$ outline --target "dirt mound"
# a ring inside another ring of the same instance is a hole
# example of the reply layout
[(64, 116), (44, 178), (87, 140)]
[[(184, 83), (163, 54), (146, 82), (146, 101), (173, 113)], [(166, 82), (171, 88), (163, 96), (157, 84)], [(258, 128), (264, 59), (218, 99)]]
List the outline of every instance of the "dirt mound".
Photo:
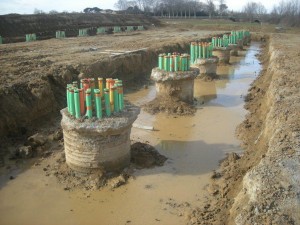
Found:
[(131, 161), (136, 167), (140, 169), (145, 168), (149, 168), (155, 166), (163, 166), (164, 162), (168, 159), (166, 157), (158, 153), (156, 149), (152, 146), (151, 145), (139, 142), (135, 142), (131, 147)]
[(81, 189), (90, 190), (96, 190), (102, 187), (107, 186), (113, 189), (125, 184), (133, 175), (135, 169), (141, 169), (148, 168), (156, 166), (162, 166), (167, 159), (166, 157), (158, 153), (156, 149), (152, 146), (145, 143), (137, 142), (131, 145), (131, 165), (127, 168), (126, 168), (118, 174), (114, 173), (108, 173), (104, 171), (98, 171), (91, 174), (81, 174), (77, 173), (72, 170), (67, 166), (64, 153), (57, 154), (54, 164), (45, 168), (44, 169), (46, 176), (53, 175), (58, 179), (58, 182), (64, 185), (64, 190), (69, 190), (77, 188)]
[(172, 115), (177, 115), (181, 116), (186, 115), (193, 115), (196, 111), (195, 107), (192, 105), (186, 103), (176, 98), (170, 98), (158, 97), (143, 106), (143, 109), (147, 112), (151, 114), (156, 114), (160, 112), (163, 112)]

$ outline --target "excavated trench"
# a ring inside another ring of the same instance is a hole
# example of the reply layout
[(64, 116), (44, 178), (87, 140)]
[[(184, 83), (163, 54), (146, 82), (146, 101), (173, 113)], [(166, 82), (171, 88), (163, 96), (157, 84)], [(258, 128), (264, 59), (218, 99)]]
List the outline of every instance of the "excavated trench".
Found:
[[(169, 158), (163, 167), (146, 170), (135, 170), (134, 175), (135, 179), (130, 179), (126, 185), (112, 191), (109, 187), (97, 192), (93, 191), (77, 190), (69, 191), (56, 181), (55, 174), (51, 173), (50, 166), (57, 163), (57, 156), (63, 150), (61, 146), (52, 156), (40, 161), (32, 166), (11, 166), (1, 178), (2, 181), (0, 195), (2, 202), (0, 206), (1, 210), (7, 213), (0, 219), (5, 223), (17, 224), (23, 221), (41, 221), (41, 224), (50, 224), (58, 222), (62, 224), (78, 224), (82, 223), (97, 224), (101, 221), (105, 224), (151, 224), (161, 222), (165, 224), (184, 224), (190, 219), (189, 211), (196, 207), (202, 206), (208, 192), (214, 191), (208, 185), (212, 170), (217, 167), (219, 161), (229, 152), (241, 152), (240, 143), (234, 136), (235, 127), (240, 123), (245, 115), (243, 96), (245, 96), (249, 86), (259, 72), (260, 66), (255, 56), (259, 50), (258, 44), (254, 43), (247, 51), (245, 56), (233, 57), (232, 65), (219, 67), (218, 72), (220, 79), (209, 82), (198, 80), (195, 83), (196, 112), (194, 116), (167, 116), (163, 114), (152, 115), (142, 112), (136, 122), (139, 125), (153, 126), (156, 131), (150, 131), (133, 128), (131, 140), (136, 141), (148, 142), (156, 147), (160, 153)], [(174, 51), (180, 52), (188, 50), (188, 45), (183, 46), (169, 46), (154, 52), (143, 51), (123, 57), (117, 57), (86, 66), (82, 71), (93, 75), (96, 71), (105, 67), (108, 75), (117, 70), (118, 77), (124, 80), (128, 85), (134, 80), (144, 77), (156, 63), (157, 52), (161, 51), (165, 52)], [(42, 76), (45, 86), (39, 87), (35, 93), (35, 97), (28, 103), (34, 108), (37, 102), (45, 103), (36, 109), (36, 115), (47, 115), (49, 108), (54, 112), (65, 105), (61, 100), (64, 93), (65, 83), (73, 78), (77, 78), (79, 71), (73, 68), (58, 70), (59, 72)], [(148, 89), (142, 89), (138, 91), (131, 90), (127, 95), (127, 100), (141, 106), (155, 97), (154, 86), (150, 85)], [(19, 100), (23, 92), (15, 95), (16, 106), (21, 112), (25, 105), (24, 101)], [(52, 92), (52, 97), (47, 99), (42, 93), (46, 90), (51, 91), (56, 89), (57, 98)], [(22, 212), (18, 217), (12, 217), (12, 210)], [(11, 176), (16, 179), (9, 181), (5, 180)], [(49, 208), (43, 205), (57, 205)], [(39, 214), (32, 215), (39, 208)], [(20, 122), (15, 117), (15, 124)], [(48, 217), (53, 219), (49, 220), (43, 219)], [(39, 114), (38, 108), (43, 112)], [(25, 121), (22, 126), (27, 126)], [(133, 62), (136, 68), (132, 67)]]
[[(66, 224), (99, 224), (99, 220), (106, 224), (185, 224), (299, 224), (299, 188), (300, 184), (299, 173), (299, 95), (298, 88), (300, 84), (297, 75), (299, 55), (296, 50), (300, 43), (296, 36), (272, 35), (261, 60), (264, 64), (263, 72), (258, 76), (261, 67), (255, 56), (260, 52), (257, 43), (253, 43), (247, 51), (245, 56), (232, 57), (232, 65), (219, 67), (217, 72), (220, 79), (209, 82), (197, 80), (195, 84), (196, 112), (194, 116), (167, 116), (163, 114), (150, 115), (142, 111), (136, 123), (145, 126), (154, 126), (155, 132), (133, 128), (131, 140), (136, 141), (148, 142), (156, 147), (160, 153), (169, 158), (163, 167), (146, 170), (135, 170), (133, 178), (129, 180), (128, 184), (117, 189), (105, 188), (101, 191), (67, 190), (57, 183), (56, 176), (49, 171), (49, 166), (57, 163), (57, 157), (63, 149), (61, 144), (52, 148), (56, 150), (51, 157), (45, 157), (37, 162), (10, 164), (1, 170), (0, 210), (4, 212), (0, 222), (7, 224), (20, 224), (24, 221), (30, 223), (51, 224), (55, 223)], [(37, 79), (19, 83), (7, 84), (0, 94), (1, 113), (0, 135), (29, 133), (40, 126), (32, 122), (38, 118), (39, 123), (47, 117), (57, 117), (60, 108), (65, 107), (65, 85), (81, 73), (97, 76), (96, 71), (102, 70), (109, 77), (115, 74), (128, 85), (145, 79), (155, 65), (157, 52), (188, 51), (188, 45), (174, 45), (151, 51), (141, 50), (127, 55), (115, 56), (89, 65), (67, 66), (55, 67)], [(134, 86), (127, 94), (127, 99), (139, 106), (155, 98), (155, 89), (151, 84), (148, 89), (137, 90)], [(219, 170), (211, 174), (212, 170), (217, 168), (219, 162), (226, 154), (236, 151), (223, 161)], [(245, 117), (244, 97), (246, 101), (245, 108), (250, 112), (243, 123), (238, 126)], [(247, 95), (247, 90), (254, 79), (256, 79)], [(234, 136), (237, 125), (237, 134), (242, 143)], [(257, 41), (267, 37), (258, 35)], [(246, 151), (243, 153), (240, 143)], [(285, 51), (292, 52), (288, 56)], [(14, 217), (16, 211), (21, 212)], [(56, 206), (50, 208), (44, 205)], [(39, 209), (39, 214), (34, 213)]]
[[(31, 64), (29, 69), (36, 68), (37, 72), (33, 71), (30, 75), (33, 79), (24, 77), (21, 70), (20, 78), (13, 80), (13, 82), (9, 82), (9, 77), (1, 80), (5, 84), (0, 92), (0, 136), (11, 135), (19, 135), (28, 133), (40, 120), (59, 115), (59, 109), (66, 107), (65, 90), (66, 84), (85, 76), (97, 79), (100, 70), (102, 78), (113, 77), (117, 77), (122, 80), (126, 86), (135, 90), (143, 84), (148, 83), (150, 74), (153, 67), (157, 66), (157, 55), (161, 52), (179, 52), (181, 53), (189, 51), (189, 43), (177, 44), (169, 45), (153, 50), (142, 49), (123, 54), (118, 54), (102, 58), (90, 64), (62, 65), (49, 65), (46, 71), (38, 71), (39, 65), (35, 65), (36, 62), (25, 61), (24, 63)], [(202, 38), (203, 42), (209, 38)]]

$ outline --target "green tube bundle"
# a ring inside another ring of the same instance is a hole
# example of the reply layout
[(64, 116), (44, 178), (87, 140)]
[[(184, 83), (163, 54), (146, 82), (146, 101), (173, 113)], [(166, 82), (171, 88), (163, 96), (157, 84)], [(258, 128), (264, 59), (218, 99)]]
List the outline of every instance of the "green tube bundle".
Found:
[(67, 37), (65, 35), (65, 31), (56, 31), (56, 38), (59, 39)]
[[(218, 39), (216, 38), (213, 39), (213, 43), (211, 42), (200, 42), (192, 45), (198, 46), (198, 54), (193, 54), (195, 55), (188, 56), (189, 59), (189, 57), (194, 60), (192, 62), (192, 60), (188, 63), (193, 63), (196, 59), (200, 59), (204, 58), (204, 59), (212, 57), (212, 52), (214, 43), (215, 44), (217, 44)], [(194, 51), (191, 51), (192, 54)], [(195, 52), (196, 53), (196, 50)]]
[(98, 28), (97, 29), (97, 34), (105, 34), (106, 33), (106, 29), (104, 27), (100, 27)]
[(121, 32), (121, 27), (117, 26), (115, 26), (113, 30), (114, 33), (117, 33)]
[(213, 47), (216, 47), (217, 46), (218, 38), (217, 37), (213, 37), (212, 39), (212, 43)]
[(34, 34), (26, 34), (26, 42), (36, 41), (36, 34), (32, 33)]
[(0, 44), (3, 44), (3, 39), (0, 35)]
[[(161, 69), (169, 72), (180, 71), (186, 71), (190, 69), (190, 61), (193, 61), (190, 59), (190, 55), (186, 54), (183, 54), (181, 55), (177, 53), (173, 53), (172, 56), (169, 52), (168, 55), (164, 54), (160, 54), (159, 57), (158, 62), (159, 60), (159, 69)], [(195, 50), (191, 51), (194, 52), (194, 51)]]
[(79, 29), (79, 37), (89, 36), (88, 35), (88, 29)]
[(134, 31), (134, 30), (133, 26), (127, 26), (126, 30), (127, 32)]
[[(88, 118), (92, 118), (94, 116), (99, 119), (103, 118), (102, 110), (105, 106), (105, 114), (109, 117), (114, 112), (121, 112), (124, 108), (124, 98), (122, 80), (117, 79), (107, 78), (106, 81), (109, 85), (110, 88), (104, 89), (103, 78), (98, 78), (97, 87), (96, 86), (93, 78), (85, 78), (80, 80), (82, 84), (82, 88), (78, 90), (78, 85), (77, 81), (72, 82), (71, 84), (67, 84), (66, 92), (67, 104), (67, 109), (69, 113), (77, 119), (84, 115)], [(104, 99), (104, 106), (102, 106), (102, 96)], [(100, 91), (103, 90), (103, 92)]]

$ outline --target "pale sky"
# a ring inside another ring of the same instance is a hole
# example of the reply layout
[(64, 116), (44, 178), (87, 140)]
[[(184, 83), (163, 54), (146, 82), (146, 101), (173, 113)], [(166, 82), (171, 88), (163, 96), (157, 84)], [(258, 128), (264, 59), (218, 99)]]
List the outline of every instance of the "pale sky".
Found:
[[(61, 1), (53, 0), (0, 0), (0, 15), (12, 13), (27, 14), (32, 14), (35, 8), (48, 12), (52, 10), (57, 10), (55, 11), (61, 12), (65, 10), (69, 12), (75, 11), (79, 12), (88, 7), (98, 7), (102, 9), (114, 9), (114, 3), (118, 0), (59, 0)], [(243, 7), (248, 1), (261, 2), (269, 11), (273, 5), (278, 3), (278, 0), (269, 0), (267, 1), (263, 0), (257, 1), (259, 0), (225, 0), (225, 2), (228, 6), (230, 10), (240, 11)], [(217, 5), (218, 0), (215, 0)]]

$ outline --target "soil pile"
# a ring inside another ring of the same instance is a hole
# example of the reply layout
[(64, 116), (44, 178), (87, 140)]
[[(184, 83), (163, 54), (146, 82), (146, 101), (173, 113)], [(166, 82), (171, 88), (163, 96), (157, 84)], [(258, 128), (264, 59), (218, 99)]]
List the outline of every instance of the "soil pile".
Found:
[[(113, 189), (125, 184), (126, 184), (129, 179), (133, 178), (133, 174), (136, 169), (141, 169), (150, 168), (156, 166), (162, 166), (167, 159), (166, 157), (158, 153), (158, 151), (152, 146), (145, 143), (137, 142), (131, 145), (131, 165), (127, 168), (126, 168), (118, 174), (114, 173), (109, 173), (105, 171), (100, 170), (96, 172), (89, 174), (80, 174), (75, 172), (68, 167), (66, 163), (65, 156), (64, 152), (58, 153), (55, 157), (55, 162), (53, 165), (49, 165), (48, 168), (44, 168), (45, 174), (47, 176), (52, 175), (56, 176), (59, 182), (64, 186), (64, 190), (70, 190), (76, 188), (88, 190), (96, 190), (105, 186), (107, 186)], [(63, 151), (63, 148), (60, 150)]]
[(143, 109), (147, 112), (151, 114), (156, 114), (160, 112), (162, 112), (166, 113), (170, 115), (177, 115), (181, 116), (186, 115), (192, 115), (196, 112), (196, 108), (192, 105), (191, 105), (179, 100), (178, 98), (170, 97), (162, 97), (160, 96), (151, 101), (143, 106)]

